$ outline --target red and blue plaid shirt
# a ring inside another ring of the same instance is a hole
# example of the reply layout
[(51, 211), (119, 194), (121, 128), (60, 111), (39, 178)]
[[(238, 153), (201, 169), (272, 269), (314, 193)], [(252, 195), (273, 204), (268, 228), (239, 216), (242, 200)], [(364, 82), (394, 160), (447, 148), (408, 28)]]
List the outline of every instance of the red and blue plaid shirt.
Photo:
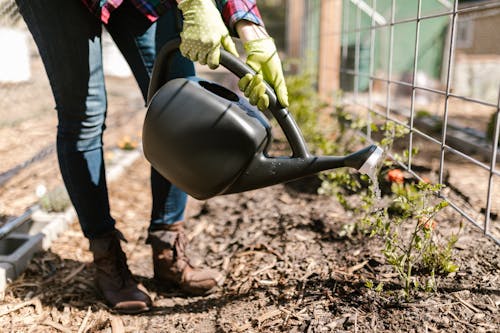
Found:
[[(234, 35), (234, 25), (241, 20), (246, 20), (262, 26), (263, 24), (260, 13), (256, 4), (256, 0), (215, 0), (218, 8), (221, 12), (224, 20), (230, 30)], [(153, 22), (167, 10), (176, 6), (176, 0), (126, 0), (132, 4), (151, 21)], [(102, 22), (107, 23), (112, 12), (122, 4), (124, 0), (82, 0), (85, 5), (90, 9), (90, 11), (100, 18)]]

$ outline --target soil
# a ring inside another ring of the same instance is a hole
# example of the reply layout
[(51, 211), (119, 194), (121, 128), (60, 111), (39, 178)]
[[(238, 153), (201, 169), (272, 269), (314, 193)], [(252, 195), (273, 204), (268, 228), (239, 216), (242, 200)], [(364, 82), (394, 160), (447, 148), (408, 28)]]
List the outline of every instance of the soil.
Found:
[[(225, 272), (226, 279), (222, 290), (208, 297), (187, 297), (175, 290), (155, 283), (152, 279), (152, 267), (149, 247), (144, 244), (150, 205), (147, 162), (141, 159), (128, 170), (123, 181), (112, 183), (110, 189), (113, 214), (118, 221), (118, 227), (129, 241), (124, 246), (132, 272), (148, 288), (155, 302), (154, 310), (137, 316), (114, 314), (103, 302), (92, 283), (91, 255), (77, 223), (53, 244), (49, 251), (37, 254), (24, 274), (10, 285), (0, 309), (0, 321), (5, 331), (72, 331), (105, 332), (122, 324), (130, 332), (369, 332), (373, 331), (398, 332), (446, 331), (451, 332), (496, 332), (500, 327), (499, 315), (500, 292), (498, 247), (466, 225), (454, 255), (461, 270), (453, 276), (438, 277), (438, 291), (419, 295), (409, 302), (398, 300), (399, 281), (380, 253), (381, 245), (377, 240), (356, 236), (348, 238), (340, 236), (343, 226), (352, 222), (353, 217), (343, 210), (334, 198), (296, 190), (297, 186), (280, 185), (241, 194), (217, 197), (203, 202), (191, 200), (188, 209), (187, 232), (190, 243), (189, 250), (197, 266), (208, 266)], [(385, 283), (381, 293), (365, 287), (365, 281), (371, 279)], [(450, 214), (449, 220), (439, 222), (440, 229), (455, 227), (457, 217)]]
[[(204, 201), (190, 199), (187, 211), (186, 228), (190, 244), (188, 248), (194, 265), (211, 267), (223, 271), (226, 278), (222, 289), (207, 297), (187, 297), (177, 290), (153, 281), (150, 248), (145, 243), (150, 208), (149, 169), (147, 161), (140, 157), (119, 180), (109, 184), (112, 213), (128, 242), (123, 244), (132, 273), (145, 285), (154, 300), (154, 308), (149, 312), (134, 316), (116, 314), (106, 306), (92, 282), (93, 268), (87, 240), (83, 237), (77, 221), (54, 242), (49, 250), (38, 253), (21, 276), (9, 285), (0, 304), (0, 326), (6, 332), (346, 332), (500, 332), (500, 269), (499, 247), (466, 221), (453, 255), (460, 268), (458, 272), (446, 277), (437, 276), (437, 291), (417, 294), (409, 301), (399, 297), (402, 288), (399, 279), (381, 254), (382, 244), (377, 239), (356, 235), (344, 236), (345, 226), (354, 222), (357, 217), (344, 210), (335, 198), (316, 194), (318, 179), (312, 178), (244, 193), (217, 197)], [(55, 134), (55, 115), (36, 119), (30, 118), (0, 127), (2, 163), (1, 173), (12, 168), (31, 157), (39, 149), (53, 143)], [(108, 155), (126, 135), (138, 141), (144, 109), (134, 83), (128, 79), (112, 79), (108, 85), (110, 102), (109, 125), (105, 139)], [(37, 200), (35, 190), (41, 183), (49, 189), (61, 185), (54, 154), (25, 168), (0, 187), (1, 212), (5, 215), (18, 215)], [(456, 229), (463, 218), (447, 207), (439, 219), (437, 232), (447, 233)], [(367, 280), (384, 283), (383, 291), (377, 291), (365, 286)], [(41, 89), (40, 103), (50, 96), (49, 91)]]

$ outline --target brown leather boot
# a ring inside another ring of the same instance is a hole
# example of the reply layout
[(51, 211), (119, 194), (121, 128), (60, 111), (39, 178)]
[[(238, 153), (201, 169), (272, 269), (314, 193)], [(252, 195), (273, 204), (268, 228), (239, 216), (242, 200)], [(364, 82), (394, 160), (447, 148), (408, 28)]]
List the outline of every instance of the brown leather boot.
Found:
[(187, 241), (183, 228), (183, 221), (168, 225), (156, 225), (154, 230), (150, 231), (146, 243), (151, 244), (153, 256), (154, 275), (158, 282), (177, 286), (189, 294), (198, 295), (204, 295), (214, 291), (223, 283), (223, 277), (221, 273), (211, 269), (204, 269), (194, 268), (190, 263), (185, 252)]
[(117, 229), (98, 238), (89, 240), (90, 244), (90, 250), (93, 254), (96, 271), (95, 279), (97, 286), (103, 295), (105, 299), (113, 309), (119, 312), (132, 314), (147, 311), (151, 308), (152, 302), (144, 287), (135, 281), (127, 265), (126, 257), (120, 245), (120, 241), (126, 241), (123, 235)]

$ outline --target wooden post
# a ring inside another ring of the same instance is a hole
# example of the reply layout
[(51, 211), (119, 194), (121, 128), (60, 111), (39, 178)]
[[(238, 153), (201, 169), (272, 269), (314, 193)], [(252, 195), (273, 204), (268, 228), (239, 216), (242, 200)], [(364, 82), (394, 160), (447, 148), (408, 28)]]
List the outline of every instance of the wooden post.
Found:
[(340, 88), (340, 59), (341, 43), (342, 11), (342, 0), (322, 0), (320, 11), (320, 42), (319, 57), (318, 80), (318, 93), (329, 102), (332, 100), (332, 93)]
[[(304, 0), (288, 0), (287, 3), (287, 25), (286, 23), (287, 31), (287, 54), (288, 58), (293, 59), (300, 59), (302, 51), (301, 49), (303, 36), (302, 35), (304, 20), (304, 7), (305, 5)], [(294, 74), (297, 71), (298, 67), (296, 66), (292, 66), (291, 70)]]

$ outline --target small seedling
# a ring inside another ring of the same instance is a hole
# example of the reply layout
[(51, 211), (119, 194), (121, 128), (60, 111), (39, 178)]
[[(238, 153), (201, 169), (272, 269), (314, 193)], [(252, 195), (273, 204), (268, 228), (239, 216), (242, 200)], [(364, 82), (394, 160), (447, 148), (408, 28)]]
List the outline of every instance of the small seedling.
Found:
[(49, 212), (62, 212), (71, 205), (71, 202), (68, 194), (65, 188), (63, 186), (55, 188), (51, 191), (45, 193), (39, 200), (39, 204), (42, 210)]

